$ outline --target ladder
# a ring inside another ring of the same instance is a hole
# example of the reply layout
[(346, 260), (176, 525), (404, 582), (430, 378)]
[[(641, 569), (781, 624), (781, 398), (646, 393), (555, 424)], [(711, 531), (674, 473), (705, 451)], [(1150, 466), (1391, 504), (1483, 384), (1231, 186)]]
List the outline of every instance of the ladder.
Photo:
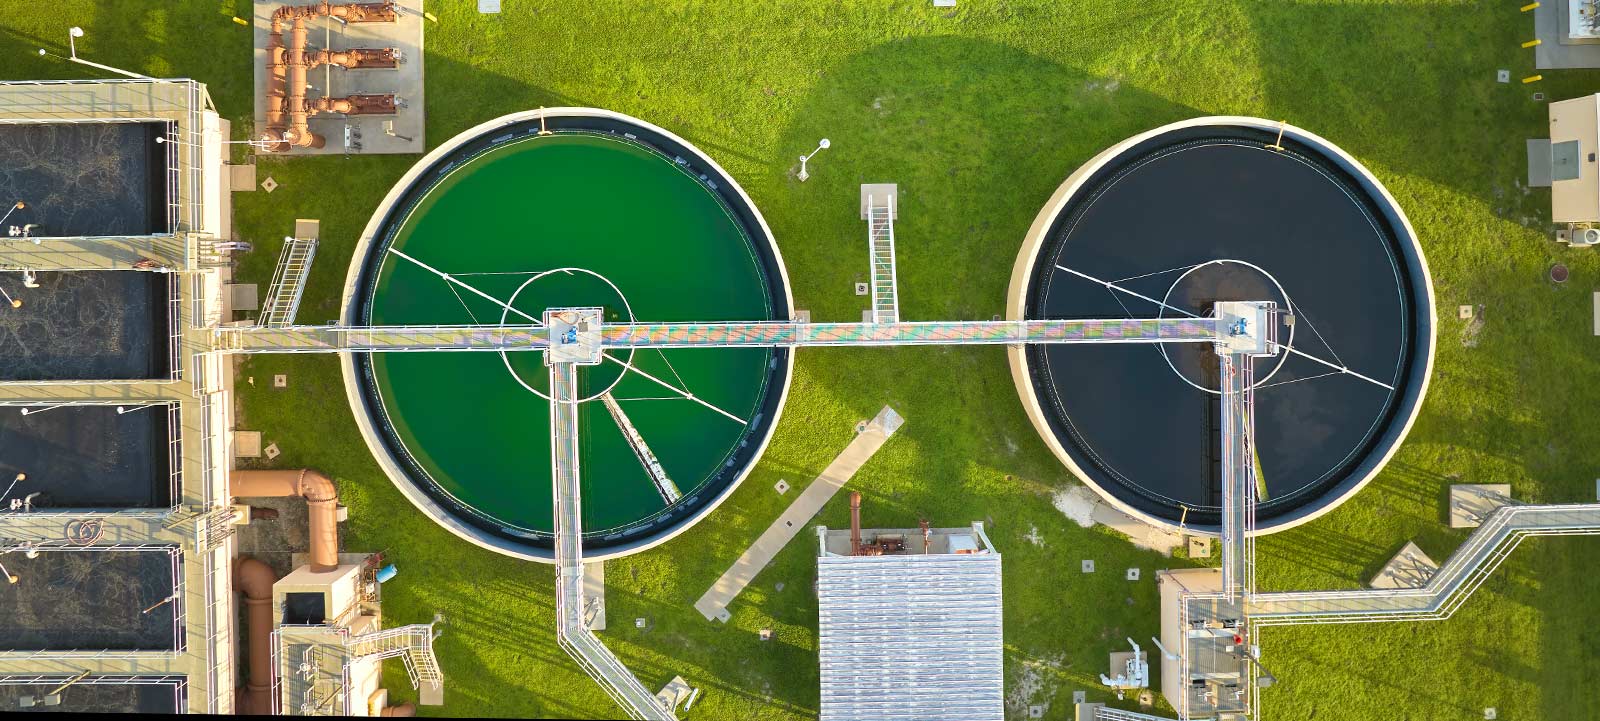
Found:
[(300, 303), (317, 245), (316, 239), (286, 238), (258, 323), (263, 327), (284, 327), (292, 325)]
[(869, 247), (871, 266), (872, 323), (896, 324), (899, 320), (897, 295), (893, 222), (895, 215), (894, 196), (869, 195), (868, 200)]
[(420, 688), (420, 683), (428, 683), (432, 688), (439, 689), (442, 683), (442, 675), (433, 650), (433, 624), (415, 624), (377, 631), (350, 638), (347, 642), (347, 652), (351, 663), (363, 660), (380, 660), (399, 656), (403, 660), (413, 688)]

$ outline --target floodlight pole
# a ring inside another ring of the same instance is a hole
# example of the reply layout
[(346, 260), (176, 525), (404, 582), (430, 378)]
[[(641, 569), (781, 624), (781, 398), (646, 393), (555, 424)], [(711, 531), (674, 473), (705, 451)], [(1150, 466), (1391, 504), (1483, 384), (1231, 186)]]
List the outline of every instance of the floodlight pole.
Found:
[[(75, 39), (85, 36), (84, 30), (78, 26), (72, 26), (68, 32), (70, 57), (65, 58), (73, 62), (136, 79), (153, 79), (148, 76), (135, 73), (80, 58), (76, 54)], [(39, 51), (40, 55), (48, 55), (42, 47)]]
[(0, 501), (3, 501), (11, 492), (19, 482), (25, 480), (27, 474), (19, 472), (4, 493), (0, 493)]
[(797, 175), (798, 180), (804, 182), (809, 178), (809, 174), (807, 170), (807, 164), (810, 158), (822, 150), (829, 148), (831, 144), (829, 139), (823, 138), (812, 152), (805, 155), (800, 156), (801, 167)]
[[(265, 138), (260, 139), (236, 140), (224, 140), (216, 141), (220, 144), (245, 144), (264, 151), (271, 141)], [(159, 144), (168, 144), (166, 143), (191, 147), (200, 147), (196, 144), (183, 141), (169, 139), (163, 136), (156, 138), (155, 142)]]
[(18, 201), (9, 206), (4, 215), (0, 215), (0, 224), (2, 224), (17, 210), (27, 208), (26, 203), (22, 201)]

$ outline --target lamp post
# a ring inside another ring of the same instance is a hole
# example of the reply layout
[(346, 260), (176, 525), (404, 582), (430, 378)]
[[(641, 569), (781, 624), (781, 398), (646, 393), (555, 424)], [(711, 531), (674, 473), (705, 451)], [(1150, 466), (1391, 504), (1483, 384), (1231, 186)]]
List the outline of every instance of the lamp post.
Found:
[[(142, 75), (80, 58), (76, 55), (75, 40), (84, 36), (85, 32), (80, 26), (74, 26), (68, 29), (69, 39), (69, 47), (70, 57), (64, 59), (81, 64), (136, 79), (152, 79), (148, 76)], [(52, 55), (41, 47), (38, 51), (39, 56)]]
[(823, 138), (812, 152), (805, 155), (800, 156), (801, 167), (797, 176), (799, 181), (804, 182), (809, 178), (807, 167), (808, 160), (822, 150), (830, 147), (831, 144), (828, 138)]
[[(259, 150), (265, 150), (273, 141), (269, 138), (263, 137), (258, 139), (238, 140), (222, 140), (217, 142), (220, 144), (245, 144), (256, 148)], [(190, 143), (183, 141), (175, 140), (162, 136), (158, 136), (155, 141), (157, 144), (168, 144), (166, 143), (191, 147), (196, 147), (195, 143)]]
[(28, 206), (22, 201), (18, 201), (8, 207), (4, 215), (0, 215), (0, 224), (2, 224), (17, 210), (24, 209)]

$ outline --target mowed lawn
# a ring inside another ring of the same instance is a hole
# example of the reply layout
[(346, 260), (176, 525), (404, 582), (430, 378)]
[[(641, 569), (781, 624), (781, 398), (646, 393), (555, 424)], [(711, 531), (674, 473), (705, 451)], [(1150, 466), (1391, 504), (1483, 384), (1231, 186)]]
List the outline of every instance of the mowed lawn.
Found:
[[(1532, 74), (1531, 19), (1509, 1), (964, 0), (953, 10), (919, 0), (608, 3), (555, 0), (505, 0), (505, 14), (481, 17), (466, 0), (428, 3), (426, 112), (429, 144), (503, 113), (543, 106), (590, 105), (632, 114), (680, 134), (717, 159), (751, 194), (778, 237), (798, 304), (819, 320), (856, 320), (865, 302), (850, 287), (866, 277), (865, 228), (856, 211), (859, 183), (896, 181), (902, 190), (898, 240), (903, 315), (910, 320), (984, 319), (1001, 312), (1012, 259), (1037, 210), (1071, 170), (1114, 141), (1165, 122), (1214, 113), (1285, 119), (1332, 140), (1365, 162), (1403, 205), (1427, 250), (1439, 306), (1437, 362), (1427, 402), (1410, 438), (1375, 484), (1325, 519), (1261, 541), (1261, 585), (1268, 590), (1359, 587), (1408, 539), (1441, 561), (1464, 537), (1443, 522), (1450, 482), (1509, 482), (1520, 500), (1592, 501), (1600, 454), (1589, 428), (1600, 397), (1589, 293), (1600, 286), (1600, 258), (1551, 242), (1547, 191), (1525, 189), (1524, 138), (1545, 136), (1545, 107), (1532, 92), (1563, 98), (1600, 90), (1597, 73), (1553, 70), (1532, 86), (1514, 80)], [(1045, 718), (1070, 719), (1072, 690), (1109, 700), (1096, 681), (1110, 653), (1158, 631), (1153, 569), (1186, 563), (1136, 549), (1104, 529), (1080, 529), (1053, 507), (1051, 497), (1074, 483), (1025, 420), (1000, 349), (802, 350), (784, 417), (763, 462), (723, 508), (669, 545), (607, 565), (610, 644), (653, 690), (678, 673), (705, 690), (689, 719), (803, 719), (818, 712), (813, 544), (805, 533), (734, 603), (729, 624), (707, 623), (690, 605), (792, 498), (771, 490), (780, 477), (803, 488), (849, 440), (856, 422), (891, 404), (908, 424), (851, 483), (864, 494), (869, 525), (909, 527), (921, 516), (951, 527), (982, 519), (1004, 555), (1008, 693), (1013, 716), (1045, 703)], [(275, 466), (316, 466), (336, 478), (348, 506), (347, 548), (384, 551), (402, 570), (384, 589), (389, 623), (447, 618), (437, 649), (447, 677), (446, 706), (422, 708), (426, 715), (612, 717), (620, 711), (554, 644), (552, 569), (477, 550), (413, 510), (373, 463), (350, 418), (335, 358), (276, 356), (245, 361), (238, 397), (243, 423), (284, 449)], [(1600, 719), (1592, 698), (1600, 636), (1591, 622), (1600, 540), (1531, 540), (1448, 622), (1269, 630), (1263, 660), (1281, 680), (1261, 695), (1267, 719), (1475, 719), (1494, 706), (1502, 719)], [(86, 57), (144, 73), (202, 79), (239, 139), (251, 128), (250, 32), (229, 19), (251, 11), (244, 1), (60, 0), (0, 12), (0, 78), (85, 77), (84, 68), (33, 54), (39, 46), (64, 54), (65, 27), (83, 25)], [(234, 195), (236, 234), (257, 247), (241, 264), (242, 277), (264, 284), (294, 217), (321, 218), (323, 239), (300, 320), (317, 324), (335, 318), (352, 246), (378, 201), (416, 157), (259, 159), (257, 177), (273, 176), (278, 190)], [(794, 180), (795, 157), (830, 137), (806, 184)], [(835, 528), (848, 522), (842, 494), (816, 520)], [(1572, 280), (1559, 287), (1544, 280), (1550, 263), (1568, 263)], [(413, 696), (398, 665), (387, 676), (397, 698)], [(1477, 327), (1455, 317), (1461, 304), (1479, 305)], [(265, 379), (287, 372), (290, 389), (274, 392)], [(1122, 581), (1125, 567), (1145, 568), (1142, 582)], [(1100, 573), (1079, 574), (1079, 560), (1096, 559)], [(548, 483), (544, 468), (530, 468), (528, 483)]]

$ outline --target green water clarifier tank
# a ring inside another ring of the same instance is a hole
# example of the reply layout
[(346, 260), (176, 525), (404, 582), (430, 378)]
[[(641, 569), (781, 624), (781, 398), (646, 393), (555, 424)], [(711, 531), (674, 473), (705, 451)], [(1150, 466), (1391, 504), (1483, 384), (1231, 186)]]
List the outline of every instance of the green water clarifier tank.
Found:
[[(616, 135), (557, 133), (505, 142), (466, 161), (436, 183), (404, 217), (390, 247), (538, 319), (548, 307), (603, 307), (608, 322), (645, 321), (737, 321), (775, 317), (764, 266), (746, 227), (704, 181), (649, 147)], [(543, 536), (553, 531), (550, 432), (547, 371), (540, 352), (373, 353), (371, 363), (379, 411), (421, 478), (485, 524), (516, 534)], [(585, 536), (594, 539), (649, 523), (685, 503), (702, 503), (739, 471), (728, 462), (759, 428), (724, 416), (614, 362), (581, 368), (580, 389), (586, 398), (609, 390), (683, 496), (670, 507), (600, 400), (580, 407), (581, 469)], [(526, 323), (523, 317), (397, 254), (382, 250), (370, 263), (381, 263), (367, 306), (369, 322), (376, 325)], [(746, 422), (754, 418), (769, 387), (769, 349), (686, 349), (619, 352), (616, 356)], [(538, 275), (561, 267), (581, 270)]]

